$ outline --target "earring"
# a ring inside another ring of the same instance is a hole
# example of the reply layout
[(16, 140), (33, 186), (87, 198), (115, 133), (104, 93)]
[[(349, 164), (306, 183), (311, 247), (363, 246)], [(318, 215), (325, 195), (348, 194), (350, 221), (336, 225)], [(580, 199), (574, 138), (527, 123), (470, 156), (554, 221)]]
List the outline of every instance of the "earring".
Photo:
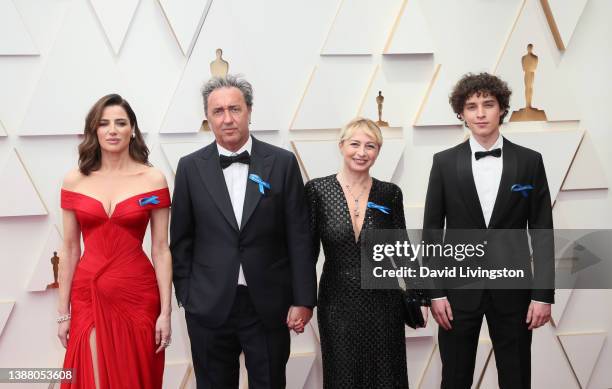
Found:
[(131, 135), (132, 138), (134, 139), (136, 136), (135, 131), (133, 131)]
[(457, 119), (461, 121), (462, 121), (466, 128), (467, 126), (468, 128), (467, 124), (467, 121), (466, 121), (462, 118), (460, 114), (456, 114)]

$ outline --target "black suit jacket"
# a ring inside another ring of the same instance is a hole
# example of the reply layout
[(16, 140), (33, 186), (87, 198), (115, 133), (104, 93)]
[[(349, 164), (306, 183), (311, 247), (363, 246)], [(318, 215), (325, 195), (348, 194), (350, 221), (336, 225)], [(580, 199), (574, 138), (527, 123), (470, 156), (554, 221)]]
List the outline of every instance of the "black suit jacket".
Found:
[(303, 182), (295, 156), (288, 151), (257, 140), (253, 137), (249, 174), (255, 173), (272, 186), (263, 195), (259, 192), (258, 184), (252, 181), (247, 182), (241, 226), (237, 224), (220, 164), (217, 146), (215, 142), (189, 155), (182, 157), (177, 168), (172, 204), (172, 214), (170, 227), (171, 249), (173, 260), (173, 280), (178, 301), (187, 311), (200, 317), (204, 325), (212, 328), (222, 325), (229, 316), (236, 292), (239, 269), (241, 263), (254, 306), (263, 323), (269, 327), (286, 326), (286, 316), (290, 305), (314, 307), (316, 302), (316, 273), (312, 252)]
[[(552, 235), (553, 222), (550, 195), (541, 153), (517, 145), (503, 138), (503, 169), (500, 185), (488, 228), (485, 223), (472, 172), (471, 149), (468, 141), (434, 155), (426, 198), (424, 218), (424, 235), (428, 243), (438, 243), (442, 241), (442, 229), (446, 228), (445, 242), (454, 235), (452, 230), (476, 230), (473, 235), (486, 240), (488, 236), (504, 237), (486, 249), (489, 263), (501, 262), (501, 258), (512, 258), (514, 268), (526, 269), (531, 277), (531, 258), (527, 233), (527, 227), (532, 241), (533, 261), (533, 279), (529, 281), (539, 289), (492, 289), (491, 294), (498, 309), (504, 311), (524, 309), (531, 299), (550, 303), (554, 303), (554, 290), (541, 287), (553, 288), (554, 282), (554, 243)], [(447, 296), (452, 307), (466, 310), (477, 309), (482, 295), (482, 289), (447, 289), (448, 282), (437, 281), (430, 293), (432, 298)], [(514, 184), (531, 185), (535, 188), (524, 198), (520, 192), (510, 191)], [(494, 234), (494, 229), (512, 229), (512, 232)], [(433, 258), (425, 258), (431, 263)]]

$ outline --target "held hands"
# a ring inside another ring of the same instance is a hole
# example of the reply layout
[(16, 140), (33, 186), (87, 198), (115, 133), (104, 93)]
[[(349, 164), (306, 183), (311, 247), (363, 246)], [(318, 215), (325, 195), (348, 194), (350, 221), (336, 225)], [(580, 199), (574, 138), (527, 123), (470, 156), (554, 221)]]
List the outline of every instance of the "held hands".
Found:
[(451, 323), (453, 319), (452, 311), (450, 304), (446, 298), (441, 299), (433, 300), (431, 302), (431, 308), (432, 315), (437, 323), (446, 330), (452, 329)]
[(532, 301), (529, 306), (526, 321), (529, 325), (528, 329), (531, 330), (540, 327), (545, 324), (550, 320), (551, 316), (551, 304), (543, 303), (536, 302)]
[(160, 314), (156, 322), (155, 329), (155, 343), (159, 346), (154, 353), (158, 353), (167, 348), (171, 343), (171, 331), (170, 314)]
[(309, 322), (312, 317), (313, 311), (311, 308), (299, 306), (291, 306), (288, 312), (287, 319), (287, 324), (288, 328), (292, 330), (298, 334), (303, 333), (305, 325)]

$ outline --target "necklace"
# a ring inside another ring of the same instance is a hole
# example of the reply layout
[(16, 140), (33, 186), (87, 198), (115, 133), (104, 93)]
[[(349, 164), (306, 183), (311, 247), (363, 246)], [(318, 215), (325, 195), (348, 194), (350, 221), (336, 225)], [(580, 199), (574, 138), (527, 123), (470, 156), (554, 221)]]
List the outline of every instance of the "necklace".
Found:
[(349, 194), (353, 199), (354, 203), (353, 215), (358, 218), (360, 214), (359, 211), (359, 201), (362, 195), (364, 194), (369, 182), (369, 179), (362, 187), (361, 191), (360, 192), (357, 196), (354, 195), (349, 184), (345, 184), (344, 186), (345, 186)]

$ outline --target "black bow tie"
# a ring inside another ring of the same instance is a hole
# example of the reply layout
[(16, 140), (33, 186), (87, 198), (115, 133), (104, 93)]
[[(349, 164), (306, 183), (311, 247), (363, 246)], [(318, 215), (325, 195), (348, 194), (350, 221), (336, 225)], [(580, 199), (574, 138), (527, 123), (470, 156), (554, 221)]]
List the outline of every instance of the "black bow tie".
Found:
[(248, 151), (244, 151), (241, 153), (236, 155), (230, 156), (220, 155), (220, 164), (222, 169), (224, 169), (228, 167), (232, 164), (238, 162), (236, 163), (250, 164), (251, 159), (249, 154)]
[(497, 158), (501, 157), (502, 153), (501, 147), (487, 151), (479, 151), (475, 152), (475, 159), (478, 160), (484, 157), (488, 156), (492, 156)]

